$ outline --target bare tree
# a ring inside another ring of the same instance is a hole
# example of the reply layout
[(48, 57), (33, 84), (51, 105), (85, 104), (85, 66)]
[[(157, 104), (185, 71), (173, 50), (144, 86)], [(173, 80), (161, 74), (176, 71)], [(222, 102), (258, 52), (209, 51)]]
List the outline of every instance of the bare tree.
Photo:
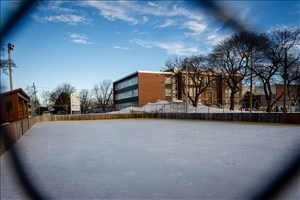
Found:
[(102, 108), (105, 112), (106, 107), (111, 104), (112, 104), (112, 81), (110, 80), (105, 80), (101, 82), (100, 82), (97, 84), (95, 84), (93, 89), (95, 98), (96, 98), (96, 104), (98, 104), (98, 106), (102, 107)]
[[(212, 74), (211, 71), (212, 70), (208, 65), (208, 61), (205, 55), (198, 54), (193, 56), (187, 57), (175, 57), (169, 60), (165, 63), (166, 71), (171, 71), (175, 73), (175, 75), (180, 82), (181, 88), (183, 94), (188, 97), (194, 107), (197, 107), (200, 95), (210, 86)], [(185, 76), (181, 75), (185, 72)], [(188, 85), (185, 85), (187, 81)]]
[[(165, 64), (165, 68), (162, 68), (166, 71), (170, 71), (175, 72), (175, 74), (181, 73), (181, 69), (185, 59), (187, 58), (185, 57), (180, 57), (176, 56), (172, 58), (170, 58), (168, 59)], [(175, 67), (177, 69), (179, 69), (174, 71)]]
[(81, 111), (84, 111), (88, 109), (92, 106), (92, 97), (90, 92), (88, 92), (90, 91), (86, 89), (82, 89), (80, 92), (80, 101)]
[[(198, 55), (192, 56), (186, 59), (186, 62), (183, 64), (186, 64), (187, 76), (184, 78), (188, 78), (188, 81), (183, 80), (183, 92), (191, 101), (194, 107), (197, 107), (198, 101), (200, 96), (211, 84), (211, 80), (214, 73), (214, 69), (213, 71), (208, 65), (207, 58), (203, 55)], [(188, 84), (189, 89), (186, 95), (186, 81)]]
[(286, 68), (287, 74), (286, 78), (288, 86), (295, 81), (300, 78), (299, 67), (299, 58), (300, 54), (299, 52), (300, 32), (299, 27), (295, 29), (287, 30), (276, 30), (266, 34), (268, 41), (265, 45), (264, 54), (264, 59), (261, 59), (260, 63), (254, 66), (253, 70), (259, 78), (263, 85), (267, 106), (266, 111), (270, 112), (272, 108), (283, 96), (283, 92), (275, 97), (271, 88), (272, 84), (280, 82), (282, 83), (285, 76), (285, 52), (287, 52), (287, 57)]
[(210, 56), (210, 63), (221, 71), (223, 80), (226, 84), (227, 89), (230, 89), (230, 110), (234, 110), (235, 102), (235, 94), (240, 91), (240, 86), (243, 80), (246, 76), (248, 72), (249, 59), (248, 51), (243, 50), (244, 46), (241, 33), (238, 35), (234, 35), (222, 41), (215, 46), (211, 55)]
[(36, 107), (40, 106), (40, 102), (38, 98), (36, 98), (36, 96), (34, 92), (34, 90), (32, 86), (27, 85), (25, 88), (26, 93), (29, 95), (30, 99), (31, 105), (34, 104)]
[(49, 100), (50, 102), (53, 106), (56, 111), (62, 110), (60, 111), (65, 111), (68, 113), (70, 113), (70, 94), (76, 91), (75, 87), (68, 83), (63, 83), (62, 85), (56, 86), (58, 87), (51, 92), (50, 92), (49, 96)]

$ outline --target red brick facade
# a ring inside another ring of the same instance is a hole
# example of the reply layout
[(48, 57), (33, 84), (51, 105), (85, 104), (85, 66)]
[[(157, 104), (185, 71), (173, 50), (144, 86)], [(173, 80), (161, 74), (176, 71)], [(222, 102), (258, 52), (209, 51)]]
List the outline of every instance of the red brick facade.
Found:
[[(185, 80), (185, 73), (175, 75), (174, 73), (170, 72), (154, 72), (138, 71), (119, 80), (114, 82), (113, 86), (114, 90), (114, 103), (117, 109), (121, 109), (125, 107), (134, 106), (143, 106), (150, 102), (153, 102), (157, 100), (166, 100), (170, 101), (175, 100), (179, 100), (186, 101), (186, 97), (183, 91), (182, 85)], [(223, 105), (229, 103), (229, 99), (230, 91), (226, 87), (226, 85), (220, 74), (214, 73), (211, 77), (211, 85), (203, 92), (199, 98), (199, 103), (206, 104), (219, 105)], [(240, 90), (236, 95), (235, 100), (238, 103), (242, 98), (242, 86), (241, 82), (239, 86)], [(188, 80), (188, 92), (193, 95), (193, 90), (194, 86), (192, 82)], [(201, 80), (206, 82), (206, 77), (202, 77)]]

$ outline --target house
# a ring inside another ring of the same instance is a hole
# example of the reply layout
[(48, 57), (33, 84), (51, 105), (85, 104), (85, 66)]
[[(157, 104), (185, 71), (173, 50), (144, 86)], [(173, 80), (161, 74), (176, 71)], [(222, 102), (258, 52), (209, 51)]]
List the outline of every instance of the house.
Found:
[(28, 109), (28, 105), (30, 101), (30, 97), (25, 93), (23, 89), (19, 88), (20, 89), (15, 89), (1, 94), (1, 124), (3, 123), (17, 121), (24, 118), (28, 118), (28, 113), (29, 115)]
[[(286, 101), (287, 105), (292, 105), (290, 106), (298, 105), (300, 101), (300, 85), (289, 85), (289, 86), (286, 91)], [(282, 84), (273, 84), (275, 85), (271, 85), (271, 90), (273, 95), (272, 99), (276, 99), (282, 94), (283, 94), (284, 89), (284, 85)], [(265, 106), (267, 105), (265, 95), (263, 86), (257, 86), (253, 88), (253, 94), (256, 95), (260, 95), (261, 97), (261, 106)], [(283, 101), (284, 97), (282, 96), (276, 105), (279, 106), (283, 106)]]

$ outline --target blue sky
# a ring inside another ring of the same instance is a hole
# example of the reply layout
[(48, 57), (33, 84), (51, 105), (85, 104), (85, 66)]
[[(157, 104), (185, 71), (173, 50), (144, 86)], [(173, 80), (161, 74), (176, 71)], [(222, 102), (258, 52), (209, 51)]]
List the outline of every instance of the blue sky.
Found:
[[(51, 90), (64, 82), (75, 86), (77, 90), (93, 88), (94, 84), (106, 79), (113, 81), (137, 70), (158, 71), (164, 67), (166, 60), (175, 56), (193, 55), (198, 53), (207, 54), (216, 43), (232, 33), (232, 30), (225, 26), (202, 7), (189, 1), (60, 1), (48, 1), (39, 3), (34, 11), (25, 18), (21, 26), (8, 37), (4, 39), (5, 43), (11, 43), (15, 45), (15, 49), (11, 54), (13, 60), (17, 63), (17, 68), (13, 72), (13, 81), (14, 88), (24, 88), (34, 82), (39, 92)], [(276, 27), (300, 26), (300, 3), (296, 1), (226, 1), (217, 3), (224, 5), (224, 11), (230, 13), (235, 19), (244, 23), (249, 29), (259, 32), (265, 32)], [(15, 1), (1, 1), (1, 25), (7, 18), (8, 14), (17, 9), (19, 3)], [(9, 86), (8, 75), (2, 78), (2, 84)]]

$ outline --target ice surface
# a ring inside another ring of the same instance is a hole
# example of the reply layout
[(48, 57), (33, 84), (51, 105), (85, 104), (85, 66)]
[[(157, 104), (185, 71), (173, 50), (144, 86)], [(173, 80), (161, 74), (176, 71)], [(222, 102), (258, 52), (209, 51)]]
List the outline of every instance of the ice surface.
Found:
[[(54, 199), (244, 199), (259, 187), (276, 174), (277, 168), (285, 165), (290, 158), (289, 151), (300, 151), (300, 126), (294, 126), (211, 122), (180, 120), (105, 120), (101, 121), (65, 122), (56, 122), (36, 124), (13, 146), (18, 149), (22, 158), (22, 165), (31, 177), (33, 182), (43, 193)], [(9, 160), (10, 155), (8, 150), (1, 157), (1, 199), (25, 199), (25, 194), (13, 170), (14, 166)], [(284, 195), (283, 199), (299, 199), (299, 177), (297, 182), (290, 186), (288, 192)]]

